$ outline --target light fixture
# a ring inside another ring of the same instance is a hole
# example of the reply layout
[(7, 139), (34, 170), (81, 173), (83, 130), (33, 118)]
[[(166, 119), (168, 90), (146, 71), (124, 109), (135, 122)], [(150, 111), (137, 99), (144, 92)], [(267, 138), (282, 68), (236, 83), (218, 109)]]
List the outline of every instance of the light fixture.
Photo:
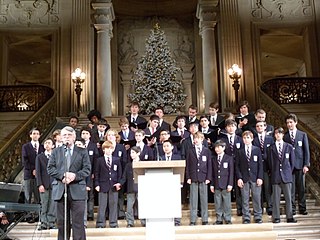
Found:
[(72, 82), (76, 84), (75, 89), (75, 90), (77, 97), (77, 115), (79, 118), (80, 114), (80, 98), (82, 90), (81, 85), (85, 80), (86, 75), (80, 68), (76, 68), (74, 72), (71, 74)]
[(239, 102), (238, 98), (238, 94), (240, 86), (239, 79), (240, 79), (242, 74), (242, 70), (237, 64), (233, 64), (231, 68), (228, 69), (228, 72), (229, 76), (233, 81), (232, 87), (234, 88), (235, 94), (235, 102), (237, 106)]

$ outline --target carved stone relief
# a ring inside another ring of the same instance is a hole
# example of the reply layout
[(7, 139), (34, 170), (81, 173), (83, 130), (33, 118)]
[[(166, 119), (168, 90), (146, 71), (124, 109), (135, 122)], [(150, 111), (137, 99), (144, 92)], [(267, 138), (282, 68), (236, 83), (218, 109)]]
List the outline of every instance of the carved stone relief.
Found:
[(0, 25), (3, 24), (9, 25), (13, 24), (18, 25), (25, 25), (29, 26), (34, 25), (54, 25), (59, 24), (60, 19), (59, 14), (58, 0), (0, 0)]
[(252, 17), (257, 19), (282, 20), (296, 18), (304, 18), (312, 16), (312, 7), (311, 0), (252, 0), (252, 8), (251, 13)]

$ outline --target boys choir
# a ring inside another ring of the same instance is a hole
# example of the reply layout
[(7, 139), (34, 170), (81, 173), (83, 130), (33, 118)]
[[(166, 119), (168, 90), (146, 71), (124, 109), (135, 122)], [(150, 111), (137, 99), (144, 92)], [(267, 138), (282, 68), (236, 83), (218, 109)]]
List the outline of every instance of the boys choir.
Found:
[[(285, 119), (288, 129), (288, 133), (279, 127), (274, 130), (273, 126), (266, 123), (266, 112), (260, 108), (254, 113), (250, 112), (250, 106), (246, 100), (239, 105), (239, 116), (230, 115), (226, 118), (219, 114), (219, 103), (212, 103), (209, 107), (209, 114), (197, 118), (197, 107), (190, 105), (187, 116), (178, 116), (172, 125), (176, 128), (171, 132), (171, 125), (163, 120), (164, 112), (162, 108), (158, 107), (148, 121), (139, 114), (139, 103), (131, 103), (129, 116), (119, 119), (120, 133), (111, 128), (96, 109), (87, 114), (91, 124), (81, 129), (79, 142), (87, 149), (91, 164), (91, 174), (87, 180), (87, 191), (88, 191), (86, 220), (93, 220), (94, 195), (98, 195), (99, 207), (95, 227), (104, 228), (108, 218), (110, 227), (118, 227), (117, 219), (126, 218), (128, 227), (134, 227), (134, 219), (137, 215), (136, 203), (138, 199), (137, 185), (133, 181), (132, 161), (159, 161), (186, 160), (185, 181), (182, 190), (182, 203), (190, 203), (190, 225), (196, 225), (197, 221), (198, 202), (200, 204), (201, 220), (203, 225), (208, 225), (208, 195), (214, 194), (216, 221), (212, 224), (232, 224), (231, 211), (231, 199), (236, 201), (237, 215), (242, 217), (243, 224), (252, 223), (249, 205), (250, 195), (253, 203), (253, 223), (262, 223), (263, 206), (268, 215), (272, 215), (273, 223), (280, 223), (280, 197), (283, 190), (286, 206), (287, 223), (297, 222), (293, 217), (296, 213), (295, 195), (298, 194), (298, 212), (306, 216), (305, 183), (305, 175), (310, 165), (310, 155), (307, 135), (296, 128), (297, 116), (291, 113)], [(27, 202), (30, 202), (32, 180), (36, 180), (42, 206), (40, 230), (54, 228), (53, 214), (55, 211), (50, 197), (51, 193), (50, 179), (45, 170), (54, 143), (53, 138), (46, 138), (44, 148), (38, 141), (40, 134), (39, 129), (31, 129), (30, 134), (31, 142), (23, 146), (23, 154), (22, 158), (27, 186), (25, 193)], [(59, 132), (55, 131), (54, 139), (59, 139)], [(180, 226), (180, 219), (175, 219), (175, 225)], [(123, 206), (126, 194), (127, 206)], [(145, 221), (141, 218), (141, 224), (145, 226)], [(34, 198), (38, 202), (36, 194)]]

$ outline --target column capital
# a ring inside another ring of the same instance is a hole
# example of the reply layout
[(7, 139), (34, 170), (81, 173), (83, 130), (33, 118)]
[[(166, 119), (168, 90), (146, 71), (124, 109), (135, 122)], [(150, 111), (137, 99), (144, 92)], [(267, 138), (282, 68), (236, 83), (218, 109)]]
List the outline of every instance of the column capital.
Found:
[(96, 0), (98, 1), (92, 3), (91, 5), (94, 11), (93, 15), (94, 19), (94, 26), (97, 30), (98, 31), (107, 31), (110, 37), (112, 37), (113, 36), (112, 31), (113, 29), (112, 22), (115, 18), (115, 16), (113, 6), (111, 0)]
[(202, 35), (203, 31), (210, 29), (214, 30), (215, 27), (217, 22), (216, 19), (217, 19), (217, 15), (219, 0), (199, 0), (197, 5), (197, 9), (196, 16), (199, 20), (200, 35)]

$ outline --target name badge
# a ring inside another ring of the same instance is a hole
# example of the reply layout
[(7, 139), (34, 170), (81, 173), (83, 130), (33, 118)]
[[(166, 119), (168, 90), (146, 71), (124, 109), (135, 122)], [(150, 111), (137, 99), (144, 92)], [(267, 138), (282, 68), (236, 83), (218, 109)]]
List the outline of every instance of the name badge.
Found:
[(91, 157), (93, 155), (93, 151), (92, 150), (88, 150), (90, 151), (88, 152)]
[(148, 155), (145, 155), (144, 159), (148, 159)]
[(223, 168), (226, 168), (224, 169), (228, 168), (228, 162), (224, 162), (223, 164)]
[(240, 143), (236, 143), (236, 148), (239, 149), (240, 147)]
[(254, 154), (253, 159), (255, 162), (258, 160), (258, 157), (255, 155)]
[(286, 153), (285, 156), (285, 158), (289, 158), (289, 153)]
[(117, 171), (117, 165), (114, 165), (114, 171)]
[(267, 147), (271, 146), (269, 145), (271, 144), (267, 144)]
[(122, 156), (122, 152), (120, 151), (118, 151), (118, 157), (121, 157)]
[(207, 157), (206, 156), (202, 156), (202, 161), (206, 162), (207, 161)]
[(302, 141), (298, 141), (298, 146), (302, 147), (303, 143), (302, 145)]

